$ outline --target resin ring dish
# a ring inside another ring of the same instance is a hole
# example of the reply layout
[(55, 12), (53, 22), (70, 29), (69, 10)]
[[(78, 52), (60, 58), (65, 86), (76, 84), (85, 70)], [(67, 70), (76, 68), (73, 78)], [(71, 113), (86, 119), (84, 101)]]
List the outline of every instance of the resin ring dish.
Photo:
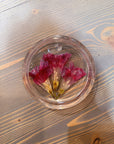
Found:
[[(83, 101), (87, 96), (91, 90), (93, 86), (95, 79), (95, 68), (93, 59), (91, 55), (85, 46), (75, 39), (71, 37), (59, 35), (55, 35), (55, 36), (48, 37), (36, 43), (36, 45), (31, 49), (29, 51), (26, 56), (24, 60), (23, 67), (23, 76), (24, 84), (27, 90), (34, 99), (37, 100), (41, 101), (46, 107), (53, 109), (63, 109), (71, 107), (77, 105)], [(57, 54), (70, 53), (72, 56), (71, 61), (76, 65), (74, 66), (82, 68), (86, 73), (86, 76), (85, 76), (81, 79), (78, 81), (71, 87), (61, 96), (56, 100), (57, 99), (55, 99), (43, 89), (38, 85), (34, 83), (31, 79), (29, 75), (29, 73), (35, 66), (39, 65), (40, 61), (44, 54), (48, 54), (47, 53)]]

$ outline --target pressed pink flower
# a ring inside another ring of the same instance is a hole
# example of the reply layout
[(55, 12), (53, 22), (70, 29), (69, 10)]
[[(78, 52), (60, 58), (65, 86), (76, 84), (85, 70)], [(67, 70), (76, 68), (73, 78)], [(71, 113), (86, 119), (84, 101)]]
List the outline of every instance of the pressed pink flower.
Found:
[(29, 73), (29, 77), (30, 76), (34, 79), (36, 75), (39, 71), (39, 67), (38, 66), (34, 67)]
[(50, 53), (46, 54), (43, 55), (43, 60), (46, 61), (47, 61), (51, 68), (52, 68), (55, 62), (55, 55)]
[(49, 65), (53, 68), (63, 68), (64, 66), (67, 62), (71, 56), (72, 55), (68, 53), (57, 55), (53, 55), (55, 54), (47, 53), (49, 54), (45, 54), (43, 57), (44, 62), (45, 61), (48, 61)]
[(56, 90), (57, 90), (58, 86), (59, 86), (59, 82), (61, 75), (62, 70), (64, 66), (70, 58), (71, 56), (72, 55), (68, 53), (56, 55), (49, 53), (47, 55), (46, 53), (43, 57), (44, 62), (45, 61), (49, 61), (48, 62), (50, 66), (53, 70), (52, 80), (53, 82), (52, 81), (53, 85), (53, 89)]
[(62, 76), (65, 81), (68, 79), (70, 79), (71, 84), (72, 84), (76, 81), (77, 81), (86, 75), (86, 74), (82, 68), (79, 68), (75, 67), (73, 63), (70, 63), (69, 68), (65, 67), (62, 73)]
[(35, 83), (39, 85), (45, 82), (49, 77), (52, 73), (52, 71), (49, 66), (48, 63), (48, 62), (41, 61), (40, 64), (39, 68), (37, 65), (36, 67), (32, 69), (33, 70), (29, 72), (29, 74), (33, 79)]
[(72, 55), (68, 53), (64, 53), (66, 54), (55, 55), (56, 64), (55, 67), (58, 67), (62, 70), (64, 66), (70, 58), (71, 56)]
[(51, 94), (53, 98), (56, 98), (56, 95), (53, 94), (52, 88), (49, 78), (52, 73), (53, 72), (48, 63), (48, 62), (43, 61), (41, 60), (39, 68), (37, 65), (35, 68), (34, 68), (29, 72), (29, 76), (32, 77), (33, 81), (38, 85), (39, 85), (49, 93)]
[(59, 94), (60, 95), (64, 93), (65, 91), (66, 90), (73, 84), (77, 81), (84, 77), (86, 74), (82, 68), (79, 68), (75, 67), (73, 63), (70, 63), (69, 68), (65, 67), (62, 73), (62, 79), (60, 87), (58, 92)]

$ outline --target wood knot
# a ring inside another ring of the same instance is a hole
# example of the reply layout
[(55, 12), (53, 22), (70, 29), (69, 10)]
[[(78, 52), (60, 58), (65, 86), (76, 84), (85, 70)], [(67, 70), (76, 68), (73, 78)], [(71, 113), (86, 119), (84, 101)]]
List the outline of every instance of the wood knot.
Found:
[(22, 121), (20, 120), (22, 119), (18, 119), (18, 122)]
[(93, 142), (92, 144), (101, 144), (101, 142), (100, 138), (96, 138)]
[(32, 12), (32, 14), (37, 15), (39, 11), (38, 9), (33, 9)]

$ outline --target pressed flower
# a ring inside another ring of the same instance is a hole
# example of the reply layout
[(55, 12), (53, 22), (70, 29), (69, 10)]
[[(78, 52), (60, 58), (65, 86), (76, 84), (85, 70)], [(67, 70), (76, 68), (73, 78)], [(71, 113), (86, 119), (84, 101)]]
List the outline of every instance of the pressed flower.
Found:
[(43, 56), (43, 60), (46, 61), (48, 61), (49, 65), (53, 68), (59, 68), (57, 67), (62, 68), (64, 67), (64, 66), (71, 56), (72, 55), (68, 53), (56, 55), (49, 53), (48, 54), (44, 54)]
[(69, 68), (65, 67), (63, 70), (62, 74), (62, 78), (59, 90), (58, 91), (58, 95), (61, 95), (62, 94), (71, 86), (77, 81), (84, 77), (86, 74), (82, 68), (79, 68), (75, 67), (73, 63), (70, 63)]
[(39, 71), (39, 67), (38, 66), (34, 67), (29, 73), (29, 77), (30, 76), (34, 79), (36, 75)]
[(50, 66), (53, 70), (52, 81), (53, 89), (56, 90), (58, 89), (60, 79), (61, 73), (62, 71), (64, 66), (70, 58), (71, 56), (72, 55), (68, 53), (57, 55), (53, 55), (55, 54), (47, 53), (49, 54), (45, 54), (43, 57), (44, 62), (45, 61), (49, 61), (48, 62)]
[(49, 65), (48, 62), (42, 61), (41, 60), (39, 68), (37, 65), (35, 68), (34, 68), (29, 72), (29, 76), (32, 77), (33, 81), (38, 85), (39, 85), (45, 89), (46, 89), (46, 91), (52, 95), (53, 94), (52, 89), (49, 78), (52, 73), (52, 70), (51, 70)]
[[(56, 55), (49, 53), (44, 55), (43, 56), (43, 57), (41, 61), (40, 60), (40, 65), (33, 68), (29, 73), (30, 77), (32, 77), (33, 81), (38, 85), (39, 85), (49, 93), (51, 94), (54, 99), (56, 99), (61, 95), (71, 86), (77, 81), (86, 75), (86, 74), (83, 69), (75, 67), (73, 63), (70, 63), (69, 67), (65, 67), (66, 62), (67, 63), (71, 56), (72, 55), (68, 53)], [(51, 81), (50, 83), (50, 79), (51, 77)], [(59, 90), (58, 88), (59, 86)]]
[(43, 55), (43, 60), (46, 61), (47, 61), (51, 68), (52, 68), (55, 62), (55, 55), (50, 53), (46, 54)]

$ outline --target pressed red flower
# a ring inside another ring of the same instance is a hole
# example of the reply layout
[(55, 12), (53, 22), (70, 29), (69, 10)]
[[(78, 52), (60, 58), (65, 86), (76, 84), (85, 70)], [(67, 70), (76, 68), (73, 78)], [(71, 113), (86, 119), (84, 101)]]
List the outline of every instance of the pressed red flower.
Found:
[(79, 68), (75, 67), (73, 63), (70, 63), (69, 68), (65, 67), (62, 73), (62, 76), (65, 81), (70, 80), (70, 83), (73, 84), (74, 83), (86, 75), (86, 74), (82, 68)]
[(50, 53), (46, 54), (43, 55), (43, 60), (48, 62), (51, 67), (52, 67), (54, 62), (55, 62), (55, 55)]
[(42, 61), (41, 60), (39, 68), (37, 65), (36, 67), (32, 69), (33, 70), (29, 72), (29, 74), (33, 79), (35, 83), (39, 85), (45, 82), (49, 77), (52, 73), (52, 70), (51, 70), (49, 65), (48, 62)]
[(65, 67), (62, 72), (62, 79), (59, 90), (58, 89), (58, 94), (59, 96), (63, 94), (70, 86), (80, 79), (86, 75), (86, 74), (82, 68), (79, 68), (75, 67), (73, 63), (70, 63), (69, 68)]
[(64, 53), (66, 54), (55, 55), (56, 63), (55, 67), (59, 67), (59, 68), (63, 69), (64, 66), (70, 58), (71, 56), (72, 55), (68, 53)]
[(68, 53), (56, 55), (49, 53), (44, 55), (43, 56), (43, 60), (48, 62), (52, 70), (53, 70), (52, 81), (53, 85), (52, 83), (53, 90), (57, 90), (59, 86), (61, 74), (62, 70), (64, 66), (67, 62), (71, 56), (72, 55)]
[(33, 79), (39, 71), (39, 67), (37, 66), (35, 67), (29, 72), (29, 77), (30, 75)]
[(71, 56), (72, 55), (68, 53), (57, 55), (53, 55), (55, 54), (47, 53), (49, 54), (45, 54), (43, 57), (43, 60), (46, 61), (48, 61), (49, 65), (53, 68), (61, 68), (62, 69), (67, 62)]

